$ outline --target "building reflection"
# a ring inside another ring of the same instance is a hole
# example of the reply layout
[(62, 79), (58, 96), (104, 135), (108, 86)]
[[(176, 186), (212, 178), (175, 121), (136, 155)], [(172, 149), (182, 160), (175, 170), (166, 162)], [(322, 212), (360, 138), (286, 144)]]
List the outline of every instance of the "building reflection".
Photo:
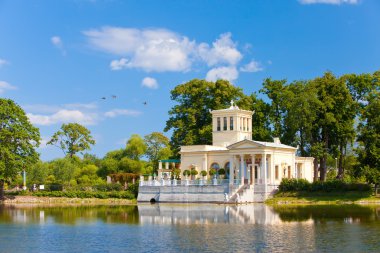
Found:
[[(223, 205), (189, 204), (187, 205), (159, 204), (151, 205), (147, 204), (138, 206), (140, 221), (141, 224), (206, 224), (221, 223), (244, 224), (278, 224), (283, 223), (280, 217), (279, 213), (275, 212), (272, 207), (262, 204), (236, 205)], [(311, 218), (303, 222), (313, 223)]]

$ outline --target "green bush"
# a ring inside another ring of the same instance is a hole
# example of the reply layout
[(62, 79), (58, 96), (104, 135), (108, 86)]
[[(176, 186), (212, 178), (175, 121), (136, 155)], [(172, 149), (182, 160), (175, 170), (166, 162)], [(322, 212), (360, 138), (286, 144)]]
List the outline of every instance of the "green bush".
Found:
[(41, 192), (37, 192), (33, 193), (33, 196), (44, 197), (57, 197), (78, 198), (97, 198), (102, 199), (113, 198), (117, 198), (134, 199), (135, 197), (134, 193), (130, 191), (118, 191), (104, 192), (76, 191), (51, 191), (53, 192), (45, 191), (39, 191)]
[(295, 192), (299, 191), (316, 192), (338, 192), (353, 191), (357, 191), (366, 192), (371, 191), (371, 187), (367, 184), (351, 183), (347, 183), (341, 180), (335, 179), (326, 182), (318, 181), (311, 183), (304, 179), (291, 179), (283, 178), (279, 187), (279, 192)]

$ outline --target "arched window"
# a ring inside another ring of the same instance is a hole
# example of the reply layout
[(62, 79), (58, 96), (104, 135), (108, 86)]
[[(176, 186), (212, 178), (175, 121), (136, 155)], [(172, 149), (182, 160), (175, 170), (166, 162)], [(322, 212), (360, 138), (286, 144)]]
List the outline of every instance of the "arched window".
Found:
[(219, 170), (220, 167), (218, 163), (212, 163), (210, 167), (211, 168), (215, 169), (216, 171)]

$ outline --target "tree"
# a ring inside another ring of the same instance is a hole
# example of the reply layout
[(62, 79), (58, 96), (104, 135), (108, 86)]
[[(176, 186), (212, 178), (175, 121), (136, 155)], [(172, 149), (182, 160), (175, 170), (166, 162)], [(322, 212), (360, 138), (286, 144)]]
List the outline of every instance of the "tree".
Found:
[(158, 161), (164, 159), (168, 159), (171, 155), (171, 151), (169, 143), (169, 139), (161, 133), (159, 132), (154, 132), (150, 134), (145, 136), (144, 140), (147, 148), (146, 150), (146, 154), (150, 161), (152, 162), (154, 171), (157, 171), (158, 167)]
[(209, 82), (205, 80), (194, 79), (186, 83), (176, 86), (171, 92), (171, 99), (177, 103), (169, 112), (169, 118), (166, 123), (165, 132), (173, 129), (173, 132), (170, 143), (175, 157), (178, 157), (179, 148), (183, 145), (212, 144), (212, 128), (211, 124), (212, 118), (209, 110), (223, 109), (229, 106), (231, 100), (238, 100), (245, 97), (241, 89), (232, 85), (227, 81), (223, 80), (219, 80), (215, 82)]
[(9, 99), (0, 99), (0, 199), (4, 199), (4, 183), (12, 180), (24, 169), (38, 161), (39, 157), (38, 153), (34, 150), (39, 146), (40, 140), (40, 136), (39, 129), (34, 127), (30, 122), (22, 108), (13, 101)]
[(137, 134), (133, 134), (128, 141), (126, 146), (126, 150), (125, 151), (127, 156), (132, 159), (137, 161), (145, 154), (147, 147), (145, 144), (144, 140)]
[(65, 155), (69, 155), (71, 159), (76, 153), (86, 150), (90, 149), (90, 145), (94, 145), (95, 141), (92, 137), (90, 131), (85, 127), (77, 123), (69, 123), (67, 124), (62, 124), (61, 129), (54, 134), (51, 139), (47, 144), (57, 146), (61, 148)]
[(368, 103), (365, 107), (362, 113), (361, 118), (362, 122), (360, 123), (358, 128), (359, 132), (358, 140), (360, 145), (357, 151), (361, 169), (368, 182), (373, 183), (376, 187), (380, 182), (380, 92), (375, 90), (368, 95)]

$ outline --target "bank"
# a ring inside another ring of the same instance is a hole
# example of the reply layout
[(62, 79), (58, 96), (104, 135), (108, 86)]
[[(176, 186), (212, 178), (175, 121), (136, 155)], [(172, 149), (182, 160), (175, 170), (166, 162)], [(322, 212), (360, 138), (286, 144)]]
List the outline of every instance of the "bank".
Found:
[(311, 204), (313, 205), (318, 204), (322, 205), (331, 204), (369, 204), (380, 205), (380, 196), (376, 196), (369, 192), (359, 192), (355, 191), (351, 192), (350, 191), (342, 192), (304, 192), (281, 192), (276, 194), (271, 198), (266, 200), (265, 203), (269, 205), (284, 205)]
[(128, 205), (137, 204), (136, 199), (109, 198), (104, 199), (96, 198), (80, 198), (74, 197), (76, 198), (62, 197), (51, 197), (29, 196), (6, 196), (4, 200), (0, 202), (0, 204), (71, 204), (104, 205)]

